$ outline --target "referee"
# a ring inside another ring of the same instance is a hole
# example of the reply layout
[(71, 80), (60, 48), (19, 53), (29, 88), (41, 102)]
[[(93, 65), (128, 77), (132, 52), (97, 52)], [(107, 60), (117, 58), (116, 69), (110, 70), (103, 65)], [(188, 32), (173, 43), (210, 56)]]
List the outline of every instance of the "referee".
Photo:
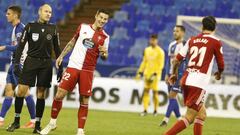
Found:
[[(49, 4), (43, 4), (39, 9), (38, 14), (39, 12), (39, 17), (38, 21), (32, 23), (28, 23), (24, 29), (23, 35), (21, 38), (19, 46), (16, 52), (15, 71), (14, 71), (16, 75), (19, 75), (19, 83), (15, 101), (15, 117), (14, 121), (7, 129), (7, 131), (12, 132), (16, 129), (18, 129), (20, 124), (20, 116), (22, 109), (23, 104), (24, 96), (29, 88), (32, 87), (37, 86), (37, 91), (36, 114), (36, 122), (35, 127), (33, 132), (38, 134), (41, 130), (40, 125), (41, 118), (42, 118), (45, 106), (45, 90), (51, 87), (52, 73), (52, 62), (51, 57), (52, 53), (52, 48), (54, 49), (56, 57), (60, 56), (61, 51), (59, 45), (60, 45), (59, 40), (59, 34), (57, 30), (56, 25), (48, 23), (52, 15), (52, 10)], [(23, 50), (26, 45), (28, 45), (27, 57), (24, 63), (22, 71), (21, 72), (19, 66), (20, 64), (20, 58)], [(58, 75), (60, 75), (63, 69), (60, 69)]]

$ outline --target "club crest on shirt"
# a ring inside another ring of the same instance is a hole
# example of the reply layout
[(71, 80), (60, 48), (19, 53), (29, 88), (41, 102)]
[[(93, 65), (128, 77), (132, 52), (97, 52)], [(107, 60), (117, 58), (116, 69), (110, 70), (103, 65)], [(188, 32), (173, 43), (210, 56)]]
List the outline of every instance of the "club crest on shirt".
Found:
[(32, 33), (32, 39), (33, 41), (37, 41), (39, 38), (39, 33)]
[(89, 49), (92, 49), (94, 47), (94, 43), (91, 38), (87, 38), (83, 39), (82, 43), (84, 46), (85, 47)]
[(47, 34), (46, 38), (48, 39), (46, 40), (51, 40), (52, 39), (52, 35), (51, 34)]

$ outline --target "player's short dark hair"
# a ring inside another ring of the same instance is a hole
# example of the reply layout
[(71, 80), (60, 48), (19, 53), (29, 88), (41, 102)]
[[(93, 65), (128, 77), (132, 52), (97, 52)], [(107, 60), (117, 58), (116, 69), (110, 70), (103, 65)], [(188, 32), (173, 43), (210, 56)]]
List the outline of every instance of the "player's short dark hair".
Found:
[(186, 31), (185, 27), (182, 25), (177, 25), (174, 27), (180, 28), (181, 31), (184, 32)]
[(202, 19), (203, 30), (207, 30), (214, 31), (216, 27), (217, 22), (216, 21), (215, 17), (211, 16), (207, 16)]
[(108, 10), (104, 9), (98, 9), (97, 14), (101, 13), (108, 14), (106, 15), (110, 16), (110, 12)]
[(158, 39), (158, 35), (156, 34), (152, 34), (151, 33), (150, 38), (157, 39)]
[(16, 5), (11, 5), (13, 6), (9, 6), (8, 9), (11, 10), (17, 14), (18, 18), (22, 17), (21, 16), (22, 11), (21, 7)]

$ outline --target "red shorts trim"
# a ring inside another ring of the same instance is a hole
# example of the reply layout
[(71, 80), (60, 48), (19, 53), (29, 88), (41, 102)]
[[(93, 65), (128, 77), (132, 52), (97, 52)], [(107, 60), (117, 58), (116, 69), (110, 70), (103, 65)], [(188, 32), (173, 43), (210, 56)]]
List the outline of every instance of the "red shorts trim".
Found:
[(92, 94), (92, 88), (93, 72), (91, 71), (84, 70), (80, 70), (73, 68), (71, 68), (67, 67), (67, 68), (63, 74), (63, 76), (59, 85), (59, 87), (66, 90), (70, 92), (72, 92), (78, 82), (79, 90), (80, 95), (89, 96), (93, 95)]
[(186, 106), (195, 110), (198, 111), (201, 109), (204, 98), (206, 91), (200, 88), (192, 86), (187, 86), (185, 85), (181, 88), (183, 89), (184, 103)]

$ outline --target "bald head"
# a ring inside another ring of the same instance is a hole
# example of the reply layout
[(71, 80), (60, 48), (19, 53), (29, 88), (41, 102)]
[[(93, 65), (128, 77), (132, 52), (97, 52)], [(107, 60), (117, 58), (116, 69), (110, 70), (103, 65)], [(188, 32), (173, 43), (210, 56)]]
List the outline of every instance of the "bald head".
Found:
[(52, 15), (52, 9), (50, 5), (49, 4), (46, 4), (42, 5), (39, 9), (38, 14), (39, 12), (39, 21), (43, 23), (49, 22), (50, 19)]

